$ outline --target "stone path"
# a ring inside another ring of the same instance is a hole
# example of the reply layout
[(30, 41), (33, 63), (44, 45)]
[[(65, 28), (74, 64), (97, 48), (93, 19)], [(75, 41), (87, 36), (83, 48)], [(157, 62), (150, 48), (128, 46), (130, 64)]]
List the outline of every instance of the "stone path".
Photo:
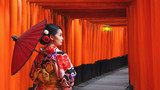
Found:
[(106, 73), (100, 76), (93, 78), (90, 80), (86, 82), (79, 84), (81, 85), (75, 86), (73, 88), (73, 90), (130, 90), (127, 88), (129, 84), (128, 69), (128, 67), (124, 67), (119, 69), (118, 69), (112, 72)]

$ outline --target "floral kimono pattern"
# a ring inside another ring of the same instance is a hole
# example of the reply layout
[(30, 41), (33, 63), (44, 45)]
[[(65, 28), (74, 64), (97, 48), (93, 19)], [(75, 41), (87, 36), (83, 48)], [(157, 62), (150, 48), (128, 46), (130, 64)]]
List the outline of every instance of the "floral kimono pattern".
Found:
[(34, 61), (30, 72), (30, 76), (32, 80), (33, 80), (36, 85), (36, 89), (34, 90), (71, 90), (73, 85), (74, 85), (74, 78), (76, 75), (76, 73), (73, 67), (67, 54), (62, 51), (57, 51), (55, 46), (52, 46), (48, 48), (44, 50), (45, 49), (41, 48), (41, 53), (38, 54)]

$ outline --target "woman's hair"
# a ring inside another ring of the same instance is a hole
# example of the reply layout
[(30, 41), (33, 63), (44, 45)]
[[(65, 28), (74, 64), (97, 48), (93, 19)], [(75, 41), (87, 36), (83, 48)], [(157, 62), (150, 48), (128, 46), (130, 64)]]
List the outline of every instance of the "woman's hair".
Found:
[(52, 24), (47, 24), (45, 28), (45, 30), (48, 30), (49, 31), (49, 35), (48, 33), (47, 35), (43, 33), (43, 34), (40, 40), (40, 43), (44, 45), (49, 43), (50, 42), (45, 42), (42, 38), (45, 36), (51, 37), (49, 36), (51, 35), (55, 36), (56, 35), (58, 30), (61, 29), (59, 26)]

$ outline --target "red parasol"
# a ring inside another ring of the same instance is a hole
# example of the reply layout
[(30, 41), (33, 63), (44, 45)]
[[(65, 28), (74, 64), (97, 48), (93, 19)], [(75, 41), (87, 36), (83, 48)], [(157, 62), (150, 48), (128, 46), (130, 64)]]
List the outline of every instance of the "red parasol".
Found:
[(40, 39), (42, 35), (42, 33), (46, 25), (46, 21), (47, 23), (46, 19), (33, 26), (19, 37), (18, 38), (15, 36), (13, 37), (12, 35), (12, 39), (15, 41), (15, 45), (12, 59), (11, 74), (13, 75), (20, 70), (23, 66), (28, 60), (32, 54), (33, 51), (37, 51), (37, 52), (39, 51), (35, 50), (35, 48)]

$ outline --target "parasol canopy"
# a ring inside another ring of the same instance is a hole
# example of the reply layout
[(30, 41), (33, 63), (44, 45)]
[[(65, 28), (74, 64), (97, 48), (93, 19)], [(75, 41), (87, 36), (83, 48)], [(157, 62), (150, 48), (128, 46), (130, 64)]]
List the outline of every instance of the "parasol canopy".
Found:
[(36, 51), (35, 48), (38, 42), (39, 42), (42, 35), (43, 31), (45, 28), (47, 21), (46, 19), (42, 21), (33, 26), (21, 35), (21, 36), (17, 38), (16, 36), (12, 36), (12, 38), (15, 42), (14, 50), (12, 60), (11, 70), (11, 74), (13, 75), (20, 70), (23, 66), (28, 60), (32, 54), (34, 50), (35, 51)]

